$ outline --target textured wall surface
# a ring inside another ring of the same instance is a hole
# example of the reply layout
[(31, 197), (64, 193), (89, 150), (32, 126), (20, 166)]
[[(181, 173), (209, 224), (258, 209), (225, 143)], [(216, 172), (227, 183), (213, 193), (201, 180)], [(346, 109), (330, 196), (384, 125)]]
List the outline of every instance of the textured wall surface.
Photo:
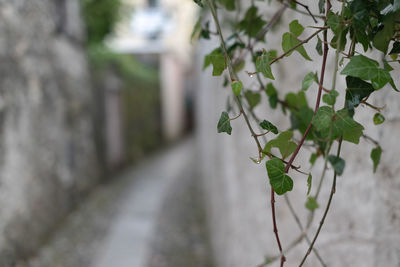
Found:
[(14, 266), (16, 260), (29, 256), (46, 237), (56, 224), (98, 179), (96, 171), (97, 161), (93, 139), (93, 130), (91, 114), (91, 102), (93, 98), (88, 75), (86, 58), (83, 52), (83, 34), (79, 11), (79, 3), (75, 0), (15, 0), (11, 1), (1, 0), (0, 5), (0, 191), (0, 266)]
[[(200, 75), (198, 80), (197, 97), (197, 135), (200, 164), (203, 174), (213, 248), (218, 267), (234, 267), (253, 266), (262, 263), (264, 256), (273, 256), (279, 254), (273, 231), (270, 206), (270, 188), (264, 163), (257, 165), (248, 158), (257, 156), (257, 149), (242, 118), (231, 122), (233, 130), (231, 136), (217, 133), (216, 125), (221, 112), (226, 110), (226, 96), (232, 93), (230, 88), (222, 88), (223, 79), (211, 77), (211, 69), (201, 72), (202, 57), (218, 46), (216, 39), (213, 44), (209, 42), (201, 42), (198, 58)], [(365, 107), (360, 107), (364, 112), (363, 116), (356, 115), (356, 119), (366, 125), (365, 133), (378, 140), (383, 148), (382, 162), (376, 174), (372, 174), (372, 163), (369, 157), (373, 144), (362, 139), (359, 146), (344, 142), (342, 156), (347, 162), (344, 174), (338, 178), (337, 188), (331, 209), (316, 245), (328, 266), (360, 266), (367, 267), (386, 266), (395, 267), (400, 266), (400, 198), (400, 184), (398, 155), (400, 130), (399, 109), (398, 101), (400, 96), (389, 88), (384, 88), (379, 96), (371, 95), (369, 101), (378, 106), (388, 105), (383, 113), (387, 119), (383, 127), (372, 125), (373, 111)], [(278, 90), (281, 98), (289, 91), (297, 91), (305, 74), (310, 71), (320, 71), (320, 57), (311, 52), (314, 61), (306, 66), (297, 53), (272, 67), (277, 82), (274, 83)], [(284, 248), (288, 246), (300, 233), (283, 197), (278, 196), (276, 206), (279, 231)], [(294, 183), (294, 190), (288, 194), (303, 223), (307, 218), (307, 212), (304, 206), (306, 199), (306, 181), (307, 177), (291, 172)], [(280, 111), (270, 110), (265, 94), (261, 94), (264, 104), (254, 109), (261, 119), (268, 119), (281, 129), (289, 128), (289, 121), (279, 116)], [(297, 266), (307, 249), (307, 245), (304, 240), (298, 247), (286, 253), (288, 267)], [(320, 207), (325, 207), (327, 201), (333, 174), (329, 171), (326, 178), (319, 201)], [(312, 169), (314, 180), (314, 191), (320, 175), (322, 164), (320, 158)], [(301, 149), (307, 156), (296, 159), (295, 164), (309, 168), (308, 149)], [(239, 77), (244, 80), (249, 89), (257, 90), (257, 82), (243, 74)], [(310, 232), (313, 236), (319, 223), (323, 209), (319, 207)], [(309, 105), (314, 107), (317, 85), (309, 88)], [(268, 39), (268, 47), (280, 47), (280, 36)], [(305, 266), (320, 266), (314, 255), (310, 256)], [(285, 18), (288, 22), (299, 16), (287, 10)], [(337, 89), (343, 92), (346, 87), (342, 76), (338, 82)], [(334, 53), (330, 52), (328, 69), (333, 70)], [(330, 89), (332, 78), (328, 70), (325, 85)], [(314, 52), (316, 42), (311, 42), (305, 48)], [(277, 30), (287, 31), (283, 23)], [(253, 67), (247, 65), (244, 70), (253, 71)], [(306, 29), (304, 36), (308, 36), (312, 30)], [(337, 103), (343, 103), (342, 97)], [(279, 266), (277, 262), (270, 266)]]

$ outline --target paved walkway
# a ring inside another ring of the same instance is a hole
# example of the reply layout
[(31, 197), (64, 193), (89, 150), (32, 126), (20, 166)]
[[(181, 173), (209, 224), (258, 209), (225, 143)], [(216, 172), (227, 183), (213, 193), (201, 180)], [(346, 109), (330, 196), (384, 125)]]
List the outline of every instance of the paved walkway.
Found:
[(100, 186), (80, 209), (73, 213), (36, 258), (31, 260), (27, 266), (56, 267), (157, 267), (163, 266), (180, 267), (211, 266), (210, 255), (205, 228), (205, 219), (195, 172), (194, 145), (193, 139), (188, 139), (173, 147), (163, 151), (124, 173), (121, 177), (111, 184)]

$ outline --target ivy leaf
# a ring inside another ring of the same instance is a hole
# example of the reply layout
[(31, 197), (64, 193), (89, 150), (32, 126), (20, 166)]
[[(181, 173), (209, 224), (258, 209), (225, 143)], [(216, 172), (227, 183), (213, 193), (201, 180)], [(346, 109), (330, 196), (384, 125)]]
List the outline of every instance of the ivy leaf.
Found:
[(265, 152), (270, 153), (273, 147), (278, 148), (283, 159), (287, 157), (294, 152), (297, 146), (298, 145), (294, 142), (289, 140), (293, 137), (293, 132), (291, 131), (286, 131), (281, 133), (280, 133), (278, 137), (272, 140), (271, 140), (265, 145), (264, 150)]
[(373, 162), (373, 171), (375, 174), (378, 165), (379, 165), (380, 160), (382, 152), (382, 150), (380, 146), (375, 147), (377, 148), (372, 149), (370, 156)]
[(203, 7), (204, 7), (203, 2), (202, 4), (202, 0), (193, 0), (198, 6)]
[(308, 187), (307, 192), (307, 194), (308, 196), (311, 190), (312, 184), (312, 175), (310, 172), (307, 179), (307, 189)]
[(347, 76), (346, 79), (347, 88), (346, 92), (345, 101), (345, 106), (351, 111), (361, 103), (362, 99), (363, 99), (369, 96), (374, 90), (373, 86), (371, 84), (364, 81), (358, 78)]
[(278, 101), (278, 95), (277, 91), (273, 85), (272, 83), (268, 83), (266, 87), (266, 93), (269, 98), (269, 103), (271, 108), (274, 109), (276, 108)]
[(241, 91), (243, 87), (243, 85), (241, 81), (233, 81), (231, 84), (231, 86), (232, 90), (235, 95), (235, 96), (239, 96)]
[(395, 41), (397, 42), (394, 42), (391, 50), (389, 53), (390, 54), (399, 54), (400, 52), (400, 43), (399, 41)]
[(275, 134), (278, 134), (278, 130), (277, 127), (270, 122), (266, 120), (264, 120), (259, 124), (262, 129), (269, 131)]
[(317, 36), (318, 39), (317, 44), (315, 48), (318, 54), (321, 56), (323, 55), (322, 47), (322, 43), (321, 39)]
[(350, 61), (341, 72), (341, 74), (357, 77), (364, 80), (370, 80), (374, 79), (377, 75), (376, 73), (379, 66), (378, 62), (362, 55), (357, 55), (359, 56), (355, 56), (351, 57)]
[(319, 0), (318, 4), (319, 10), (320, 13), (324, 13), (325, 11), (325, 0)]
[(272, 73), (269, 59), (270, 57), (269, 53), (263, 52), (263, 54), (257, 58), (256, 63), (256, 70), (257, 72), (261, 72), (264, 76), (265, 77), (273, 80), (275, 79)]
[(205, 56), (204, 61), (203, 69), (206, 69), (208, 66), (212, 64), (213, 68), (212, 75), (215, 76), (220, 76), (223, 72), (226, 67), (227, 67), (226, 64), (224, 55), (222, 53), (219, 48), (217, 48), (209, 54)]
[(325, 106), (321, 106), (318, 110), (316, 114), (313, 119), (313, 125), (316, 129), (321, 134), (322, 138), (326, 138), (331, 137), (331, 139), (336, 139), (342, 135), (344, 140), (357, 144), (359, 143), (359, 139), (362, 135), (362, 132), (364, 128), (362, 125), (352, 119), (349, 115), (347, 109), (342, 109), (335, 113), (331, 107)]
[(373, 44), (374, 46), (385, 54), (386, 54), (388, 47), (394, 32), (394, 24), (395, 26), (394, 18), (393, 14), (391, 14), (387, 16), (386, 15), (383, 21), (383, 28), (379, 31), (376, 34), (373, 39)]
[(340, 27), (340, 19), (339, 15), (336, 14), (331, 11), (329, 11), (328, 16), (327, 24), (331, 29), (334, 33), (336, 35), (340, 34), (339, 33)]
[(317, 160), (318, 156), (316, 153), (312, 153), (310, 157), (309, 161), (312, 166), (314, 165), (316, 160)]
[(312, 121), (313, 126), (319, 131), (322, 131), (326, 129), (329, 129), (333, 118), (334, 113), (332, 108), (327, 106), (323, 106), (319, 108)]
[(333, 155), (329, 155), (328, 158), (328, 160), (331, 164), (334, 170), (338, 175), (342, 175), (345, 165), (345, 161), (341, 158)]
[(373, 88), (377, 90), (381, 88), (386, 85), (386, 84), (392, 80), (392, 78), (388, 71), (384, 69), (377, 69), (376, 72), (376, 77), (372, 79), (371, 80)]
[(252, 109), (260, 103), (261, 99), (261, 95), (259, 93), (255, 93), (249, 90), (248, 89), (245, 93), (245, 97), (249, 104), (251, 109)]
[(300, 36), (303, 32), (304, 31), (304, 27), (300, 24), (299, 23), (297, 19), (295, 20), (293, 20), (289, 25), (290, 32), (294, 34), (296, 37)]
[(231, 136), (232, 128), (230, 124), (230, 120), (229, 116), (227, 112), (222, 112), (218, 123), (217, 126), (218, 133), (226, 132), (229, 136), (230, 134)]
[(278, 158), (274, 158), (266, 162), (266, 166), (269, 179), (271, 185), (274, 190), (278, 195), (282, 195), (287, 192), (292, 190), (293, 188), (293, 181), (289, 176), (285, 174), (285, 166), (283, 162), (279, 159)]
[(338, 92), (334, 90), (330, 90), (328, 94), (324, 94), (322, 98), (323, 98), (323, 102), (324, 102), (329, 105), (334, 105), (336, 101), (336, 97), (340, 94)]
[(375, 125), (377, 125), (381, 124), (385, 121), (385, 117), (381, 114), (380, 113), (376, 113), (373, 118), (373, 121)]
[(307, 203), (306, 201), (305, 206), (308, 210), (313, 211), (318, 208), (319, 208), (319, 206), (315, 198), (310, 196), (309, 198), (308, 196)]
[[(283, 34), (282, 39), (282, 48), (284, 52), (286, 52), (290, 50), (292, 48), (300, 43), (300, 42), (293, 33), (292, 33), (287, 32)], [(312, 61), (312, 60), (308, 55), (306, 51), (303, 46), (303, 44), (295, 49), (295, 51), (299, 52), (306, 60)], [(293, 53), (291, 52), (286, 55), (287, 56), (289, 56)]]
[(262, 16), (257, 16), (258, 8), (255, 6), (251, 6), (247, 11), (243, 20), (239, 22), (238, 28), (239, 30), (243, 30), (246, 34), (253, 38), (257, 36), (258, 33), (266, 23), (267, 22), (262, 19)]
[(226, 9), (230, 11), (235, 10), (235, 0), (217, 0), (218, 2), (224, 6), (225, 6)]
[(309, 72), (304, 78), (302, 82), (302, 86), (301, 90), (304, 91), (305, 91), (311, 86), (314, 81), (317, 82), (318, 80), (317, 74), (312, 72)]

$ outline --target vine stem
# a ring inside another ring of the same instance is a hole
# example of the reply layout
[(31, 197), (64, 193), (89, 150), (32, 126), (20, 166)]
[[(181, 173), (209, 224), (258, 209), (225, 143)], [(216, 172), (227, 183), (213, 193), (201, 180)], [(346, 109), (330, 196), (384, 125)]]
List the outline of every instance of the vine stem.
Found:
[[(219, 34), (220, 39), (228, 69), (231, 81), (235, 81), (234, 74), (232, 66), (231, 61), (226, 48), (224, 39), (220, 25), (218, 20), (217, 13), (211, 0), (207, 0), (207, 3), (210, 9)], [(280, 266), (283, 267), (286, 259), (283, 253), (281, 242), (279, 237), (276, 219), (275, 208), (275, 193), (273, 188), (271, 186), (271, 198), (273, 229), (277, 242), (279, 250), (281, 254)], [(236, 96), (236, 101), (239, 107), (240, 112), (242, 113), (246, 123), (257, 145), (259, 153), (259, 158), (261, 161), (261, 157), (262, 149), (260, 143), (250, 123), (247, 115), (243, 108), (240, 98)]]
[[(326, 64), (329, 47), (328, 48), (327, 37), (327, 31), (326, 28), (323, 35), (324, 43), (323, 58), (319, 83), (319, 87), (315, 106), (314, 110), (313, 119), (315, 115), (316, 114), (320, 104), (323, 87), (323, 85), (325, 74)], [(312, 119), (311, 121), (307, 127), (305, 132), (296, 148), (288, 162), (288, 163), (285, 168), (285, 169), (286, 174), (289, 170), (292, 164), (304, 142), (312, 126)], [(326, 14), (326, 18), (331, 6), (330, 1), (328, 0), (327, 3)], [(312, 36), (318, 34), (319, 31), (322, 31), (322, 29), (312, 35)], [(275, 60), (271, 62), (271, 64), (277, 60), (275, 58)], [(311, 36), (310, 37), (306, 39), (306, 40), (310, 38)], [(326, 25), (326, 21), (325, 19), (325, 23)]]
[[(323, 215), (316, 233), (315, 234), (311, 243), (299, 266), (300, 267), (304, 264), (308, 256), (311, 252), (316, 241), (318, 237), (323, 225), (328, 213), (333, 197), (334, 194), (336, 190), (336, 182), (337, 174), (335, 170), (331, 189), (331, 190), (327, 204)], [(337, 157), (341, 156), (340, 155), (341, 148), (342, 142), (342, 137), (339, 141), (337, 152)]]

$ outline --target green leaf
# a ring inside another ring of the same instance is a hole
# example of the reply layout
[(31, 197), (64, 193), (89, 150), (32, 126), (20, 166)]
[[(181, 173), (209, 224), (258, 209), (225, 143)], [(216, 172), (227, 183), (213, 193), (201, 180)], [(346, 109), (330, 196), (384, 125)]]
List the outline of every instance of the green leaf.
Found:
[(399, 54), (400, 52), (400, 43), (399, 41), (395, 41), (397, 42), (394, 42), (391, 50), (389, 53), (390, 54)]
[(309, 161), (311, 165), (314, 165), (316, 160), (317, 160), (318, 156), (316, 153), (312, 153), (310, 157)]
[(257, 72), (261, 72), (264, 76), (265, 77), (273, 80), (275, 79), (272, 73), (269, 59), (270, 57), (269, 53), (263, 52), (263, 54), (257, 58), (256, 63), (256, 70)]
[(297, 146), (296, 142), (290, 141), (293, 135), (293, 131), (286, 131), (281, 133), (280, 133), (278, 137), (272, 140), (271, 140), (265, 145), (264, 150), (265, 152), (270, 153), (273, 147), (278, 148), (283, 159), (284, 159), (294, 152)]
[(235, 96), (239, 96), (243, 87), (243, 85), (241, 81), (233, 81), (231, 84), (231, 86), (232, 90), (235, 95)]
[(383, 21), (383, 29), (377, 32), (373, 39), (373, 44), (374, 46), (385, 54), (386, 54), (387, 50), (388, 50), (388, 46), (393, 36), (395, 23), (394, 22), (394, 17), (392, 14), (385, 17)]
[(316, 73), (310, 72), (304, 77), (304, 78), (302, 82), (302, 86), (301, 90), (304, 91), (305, 91), (311, 86), (314, 81), (317, 82), (318, 82), (318, 78)]
[(316, 114), (313, 119), (313, 125), (316, 129), (321, 134), (322, 138), (327, 138), (330, 136), (333, 140), (343, 135), (343, 139), (350, 142), (358, 144), (364, 128), (362, 125), (352, 119), (349, 115), (347, 109), (342, 109), (335, 113), (331, 107), (325, 106), (321, 106), (318, 110)]
[(319, 10), (320, 13), (324, 13), (325, 11), (325, 0), (319, 0), (318, 4)]
[(306, 201), (305, 206), (308, 210), (313, 211), (318, 208), (319, 208), (319, 206), (315, 198), (310, 196), (309, 198), (308, 196), (307, 203)]
[(320, 106), (312, 121), (313, 126), (319, 131), (322, 131), (330, 128), (333, 118), (334, 112), (332, 108), (327, 106), (322, 106), (321, 108)]
[(364, 80), (370, 80), (374, 79), (377, 75), (376, 73), (379, 66), (378, 62), (375, 61), (362, 55), (357, 55), (359, 56), (354, 56), (350, 58), (350, 61), (341, 72), (341, 74), (357, 77)]
[(230, 120), (229, 116), (227, 112), (222, 112), (219, 120), (218, 123), (217, 127), (218, 133), (226, 132), (229, 136), (230, 134), (231, 136), (232, 128), (230, 124)]
[(204, 6), (202, 2), (202, 0), (193, 0), (198, 6), (203, 7)]
[(372, 79), (371, 80), (373, 88), (377, 90), (381, 88), (386, 85), (386, 84), (392, 80), (392, 78), (388, 71), (384, 69), (377, 69), (376, 72), (376, 77)]
[(278, 130), (277, 127), (270, 122), (266, 120), (264, 120), (259, 124), (262, 129), (269, 131), (275, 134), (278, 134)]
[(385, 121), (385, 117), (381, 114), (380, 113), (376, 113), (373, 118), (373, 121), (375, 125), (377, 125), (381, 124)]
[(372, 149), (370, 156), (373, 162), (373, 171), (375, 174), (378, 165), (379, 165), (380, 160), (382, 152), (382, 150), (380, 146), (375, 147), (377, 148)]
[(228, 10), (231, 11), (235, 10), (235, 0), (216, 0), (220, 3)]
[(276, 108), (278, 101), (278, 95), (277, 91), (273, 85), (272, 83), (268, 83), (266, 87), (266, 93), (269, 98), (269, 103), (271, 108), (274, 109)]
[[(300, 42), (293, 33), (291, 33), (287, 32), (283, 34), (282, 39), (282, 48), (284, 52), (286, 52), (290, 50), (290, 49), (299, 44), (300, 44)], [(302, 45), (298, 47), (293, 51), (296, 51), (302, 55), (306, 60), (312, 61), (312, 60), (308, 55), (306, 51), (303, 46), (304, 45)], [(289, 56), (293, 53), (291, 52), (286, 55), (287, 56)]]
[(300, 24), (299, 23), (297, 19), (295, 20), (293, 20), (289, 25), (290, 32), (294, 34), (296, 37), (300, 36), (303, 32), (304, 31), (304, 27)]
[(334, 155), (329, 155), (328, 158), (328, 160), (331, 164), (334, 170), (338, 175), (342, 175), (343, 171), (345, 167), (345, 161), (341, 158)]
[(315, 48), (318, 54), (321, 56), (323, 55), (322, 46), (322, 42), (320, 38), (318, 37), (317, 37), (318, 39), (317, 44)]
[(310, 172), (307, 179), (307, 195), (309, 195), (311, 190), (312, 184), (312, 175)]
[(239, 22), (238, 28), (239, 30), (243, 30), (246, 34), (253, 38), (257, 36), (258, 33), (263, 27), (266, 23), (267, 22), (262, 19), (262, 16), (257, 16), (258, 8), (255, 6), (251, 6), (247, 11), (243, 20)]
[(331, 11), (329, 11), (328, 16), (327, 24), (335, 34), (336, 35), (340, 34), (339, 33), (340, 27), (340, 16), (336, 14)]
[(278, 195), (282, 195), (287, 192), (292, 190), (293, 188), (293, 182), (291, 178), (287, 175), (285, 173), (285, 166), (283, 162), (279, 159), (278, 158), (274, 158), (266, 162), (266, 166), (269, 179), (271, 185), (274, 190)]
[(249, 104), (251, 109), (252, 109), (260, 103), (261, 99), (261, 95), (259, 93), (255, 93), (249, 90), (248, 89), (245, 93), (245, 97)]
[(347, 88), (346, 92), (345, 101), (345, 106), (351, 111), (360, 104), (362, 100), (370, 95), (374, 90), (373, 86), (371, 84), (364, 81), (358, 78), (347, 76), (346, 79)]
[(222, 53), (218, 47), (217, 49), (213, 50), (210, 54), (206, 55), (204, 61), (203, 69), (206, 69), (208, 66), (212, 64), (213, 68), (212, 76), (220, 76), (223, 72), (226, 67), (226, 63), (224, 55)]
[(322, 98), (323, 98), (323, 102), (324, 102), (329, 105), (334, 105), (336, 101), (336, 97), (340, 94), (336, 91), (334, 90), (330, 90), (328, 94), (324, 94)]

